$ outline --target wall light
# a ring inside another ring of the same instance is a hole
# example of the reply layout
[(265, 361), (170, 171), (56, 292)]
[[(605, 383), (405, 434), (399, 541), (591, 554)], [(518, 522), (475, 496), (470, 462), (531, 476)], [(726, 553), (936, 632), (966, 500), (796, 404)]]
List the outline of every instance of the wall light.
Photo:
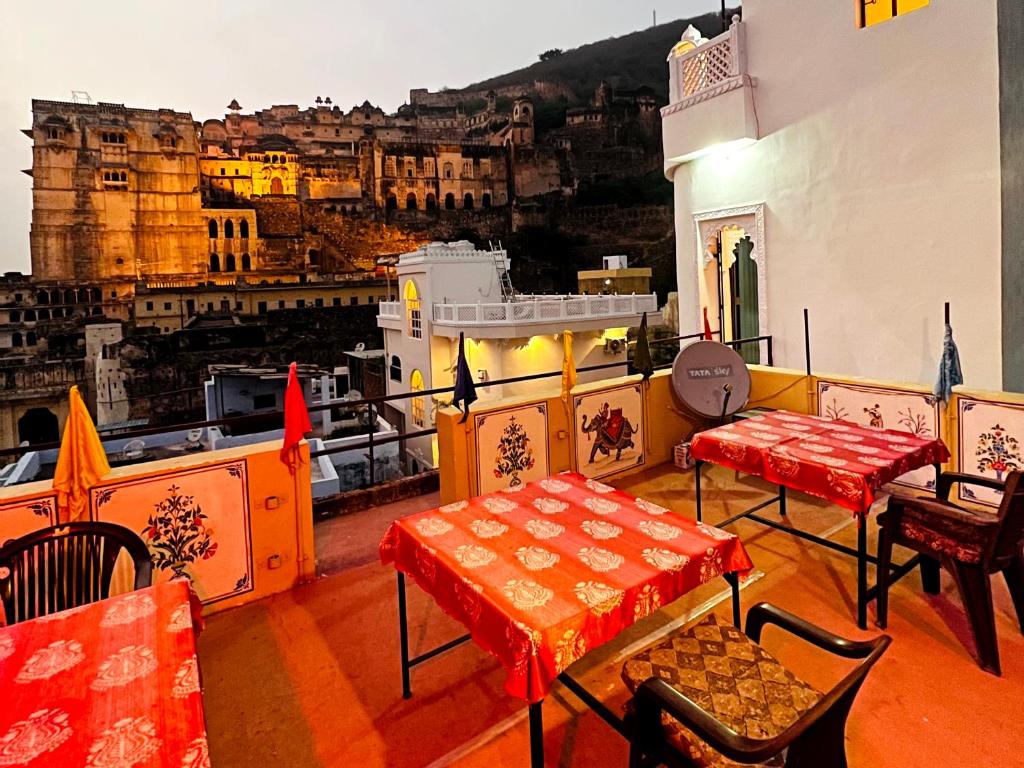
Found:
[(681, 156), (670, 158), (670, 161), (676, 163), (684, 163), (708, 156), (729, 155), (733, 154), (755, 143), (755, 139), (748, 137), (712, 145)]

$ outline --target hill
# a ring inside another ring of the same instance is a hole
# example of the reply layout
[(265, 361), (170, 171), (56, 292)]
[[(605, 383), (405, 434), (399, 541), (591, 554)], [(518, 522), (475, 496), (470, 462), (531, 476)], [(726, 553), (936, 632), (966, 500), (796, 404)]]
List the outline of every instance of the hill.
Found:
[(629, 89), (645, 85), (654, 89), (661, 98), (668, 101), (668, 72), (665, 58), (688, 24), (693, 24), (708, 38), (716, 36), (723, 30), (719, 13), (709, 13), (693, 18), (676, 20), (618, 37), (610, 38), (571, 49), (556, 57), (458, 89), (453, 92), (477, 95), (491, 89), (501, 92), (518, 85), (535, 98), (544, 98), (545, 94), (537, 92), (537, 82), (559, 85), (569, 106), (586, 103), (602, 80), (607, 80), (614, 88)]

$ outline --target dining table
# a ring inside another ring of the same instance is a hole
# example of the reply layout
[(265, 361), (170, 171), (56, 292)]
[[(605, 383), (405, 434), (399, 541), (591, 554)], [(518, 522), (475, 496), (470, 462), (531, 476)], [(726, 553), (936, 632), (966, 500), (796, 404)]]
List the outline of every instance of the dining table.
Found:
[(210, 768), (195, 636), (201, 624), (199, 604), (186, 580), (175, 580), (0, 628), (0, 766), (117, 768), (132, 766), (179, 768)]
[[(919, 468), (933, 466), (936, 480), (950, 454), (942, 440), (932, 436), (777, 409), (698, 432), (691, 440), (690, 453), (695, 463), (696, 519), (703, 520), (702, 468), (707, 464), (715, 464), (766, 480), (778, 488), (778, 494), (714, 524), (721, 529), (746, 518), (857, 559), (857, 624), (863, 630), (867, 624), (867, 604), (877, 596), (877, 587), (867, 586), (867, 566), (877, 563), (877, 557), (867, 554), (867, 519), (884, 486)], [(787, 519), (787, 490), (801, 492), (827, 501), (852, 512), (857, 524), (857, 545), (856, 549), (784, 522), (758, 514), (761, 509), (776, 503), (781, 517)], [(919, 556), (893, 567), (892, 581), (898, 580), (919, 564)]]
[[(622, 719), (582, 686), (567, 670), (575, 662), (637, 622), (702, 585), (723, 576), (730, 585), (734, 622), (739, 625), (739, 580), (754, 567), (739, 537), (571, 471), (403, 517), (391, 523), (380, 544), (381, 561), (397, 568), (400, 647), (403, 697), (411, 697), (411, 669), (470, 640), (497, 658), (505, 670), (505, 692), (528, 703), (532, 768), (543, 766), (542, 703), (558, 680), (619, 732), (626, 733)], [(408, 575), (442, 610), (467, 628), (468, 633), (411, 658), (405, 589)]]

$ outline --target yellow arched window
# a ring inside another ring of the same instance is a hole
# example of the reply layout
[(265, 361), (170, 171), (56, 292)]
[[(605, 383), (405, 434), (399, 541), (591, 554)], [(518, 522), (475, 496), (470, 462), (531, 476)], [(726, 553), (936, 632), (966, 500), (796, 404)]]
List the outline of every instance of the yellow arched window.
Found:
[[(424, 398), (420, 396), (411, 398), (411, 419), (415, 425), (422, 428), (425, 427), (425, 407)], [(414, 369), (410, 378), (410, 392), (421, 392), (424, 388), (424, 380), (420, 369)]]
[(408, 335), (414, 338), (422, 339), (422, 324), (421, 305), (415, 282), (412, 280), (407, 280), (404, 289), (404, 297), (406, 304), (406, 308), (408, 331)]

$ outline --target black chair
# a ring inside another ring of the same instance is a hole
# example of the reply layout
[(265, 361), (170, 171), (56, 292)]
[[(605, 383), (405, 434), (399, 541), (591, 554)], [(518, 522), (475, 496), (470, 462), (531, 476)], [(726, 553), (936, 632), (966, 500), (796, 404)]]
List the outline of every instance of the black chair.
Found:
[(12, 624), (107, 598), (115, 564), (121, 551), (126, 549), (134, 564), (134, 589), (149, 587), (152, 582), (152, 563), (147, 545), (130, 529), (115, 524), (98, 522), (77, 522), (41, 529), (6, 543), (0, 550), (0, 595), (7, 623)]
[[(1000, 665), (990, 579), (992, 575), (1002, 572), (1012, 597), (1022, 633), (1024, 626), (1024, 472), (1011, 471), (1003, 482), (983, 476), (946, 472), (940, 474), (934, 499), (892, 494), (886, 512), (879, 516), (877, 624), (884, 629), (887, 623), (889, 575), (893, 544), (898, 544), (920, 553), (922, 578), (925, 591), (932, 594), (939, 593), (940, 564), (953, 575), (968, 617), (977, 648), (977, 661), (983, 670), (1000, 675)], [(985, 486), (1003, 492), (1001, 503), (995, 514), (975, 511), (955, 505), (948, 500), (952, 484)]]
[[(845, 725), (850, 708), (868, 672), (892, 642), (886, 634), (869, 641), (852, 641), (836, 636), (770, 604), (758, 603), (747, 614), (746, 633), (711, 616), (628, 659), (621, 673), (634, 696), (627, 708), (626, 724), (631, 734), (629, 766), (635, 768), (664, 764), (680, 768), (724, 768), (739, 765), (784, 766), (788, 768), (847, 768), (844, 740)], [(764, 625), (774, 624), (804, 640), (837, 656), (862, 660), (829, 692), (821, 693), (792, 674), (759, 644)]]

